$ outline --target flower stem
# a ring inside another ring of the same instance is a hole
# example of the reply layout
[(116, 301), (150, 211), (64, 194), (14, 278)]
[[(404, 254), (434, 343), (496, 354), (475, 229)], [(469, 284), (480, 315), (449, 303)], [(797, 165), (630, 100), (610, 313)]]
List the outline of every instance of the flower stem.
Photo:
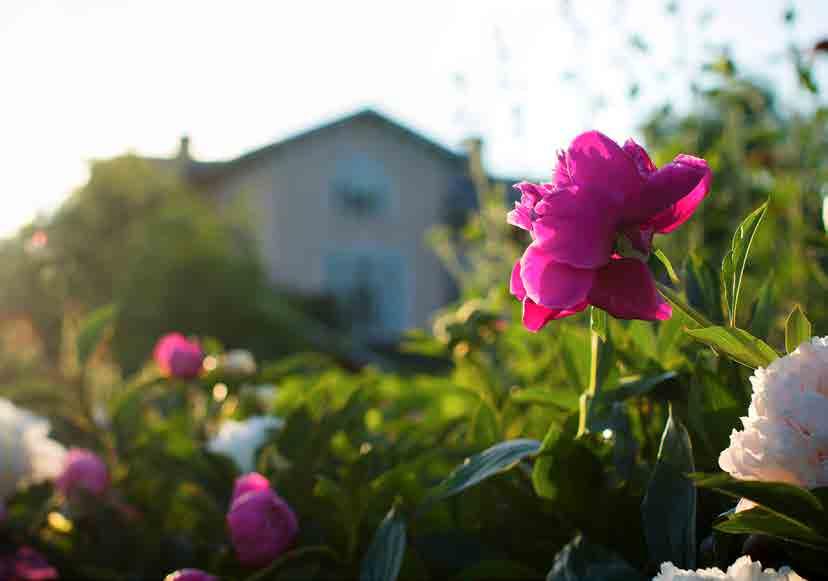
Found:
[(580, 437), (590, 432), (592, 404), (593, 401), (600, 391), (600, 386), (598, 380), (598, 370), (600, 362), (600, 353), (601, 339), (599, 335), (595, 330), (591, 330), (591, 350), (589, 380), (587, 388), (580, 398), (580, 411), (578, 432), (577, 437)]

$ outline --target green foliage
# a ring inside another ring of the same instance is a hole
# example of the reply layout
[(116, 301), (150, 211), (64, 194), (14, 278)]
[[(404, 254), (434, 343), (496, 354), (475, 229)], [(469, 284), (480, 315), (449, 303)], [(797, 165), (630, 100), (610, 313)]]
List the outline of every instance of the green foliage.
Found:
[(787, 318), (785, 326), (785, 339), (786, 351), (789, 353), (793, 351), (802, 343), (810, 340), (812, 336), (811, 324), (798, 304)]
[(729, 314), (729, 326), (735, 326), (742, 281), (751, 245), (758, 229), (767, 211), (767, 202), (750, 214), (737, 228), (732, 240), (730, 249), (725, 256), (722, 263), (722, 280), (725, 293), (725, 304)]

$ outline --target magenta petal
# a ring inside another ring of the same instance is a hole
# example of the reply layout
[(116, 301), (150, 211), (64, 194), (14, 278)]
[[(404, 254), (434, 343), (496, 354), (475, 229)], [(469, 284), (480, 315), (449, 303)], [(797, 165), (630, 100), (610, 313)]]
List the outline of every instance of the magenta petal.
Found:
[(573, 315), (583, 310), (587, 305), (586, 301), (570, 309), (549, 309), (535, 303), (530, 299), (526, 298), (523, 302), (523, 321), (524, 325), (529, 331), (536, 332), (546, 325), (551, 320), (558, 319)]
[(664, 233), (672, 231), (689, 218), (710, 189), (711, 173), (706, 162), (702, 159), (680, 154), (670, 163), (651, 175), (642, 189), (639, 195), (628, 197), (625, 208), (625, 221), (630, 224), (638, 224), (655, 231)]
[(657, 291), (652, 274), (644, 263), (634, 258), (622, 258), (613, 261), (605, 267), (597, 271), (592, 288), (589, 294), (589, 303), (606, 311), (613, 316), (620, 319), (663, 320), (669, 319), (672, 313), (671, 307)]
[(555, 186), (566, 187), (573, 184), (588, 191), (594, 203), (618, 207), (624, 203), (625, 196), (637, 194), (644, 182), (633, 159), (611, 139), (597, 131), (591, 131), (582, 134), (575, 138), (566, 153), (560, 156), (554, 179)]
[(651, 174), (657, 170), (656, 166), (651, 160), (645, 149), (639, 145), (632, 139), (628, 139), (624, 144), (622, 148), (633, 160), (635, 163), (641, 176), (646, 179)]
[(515, 264), (512, 271), (510, 281), (510, 293), (519, 300), (523, 301), (526, 295), (526, 292), (521, 277), (521, 263), (519, 259)]
[(687, 155), (679, 155), (672, 163), (664, 167), (661, 171), (669, 169), (675, 174), (682, 174), (682, 180), (676, 179), (685, 188), (690, 190), (674, 204), (654, 217), (647, 225), (653, 230), (660, 233), (668, 233), (674, 230), (690, 218), (699, 204), (709, 192), (712, 179), (712, 174), (705, 160)]
[(534, 242), (526, 250), (520, 262), (520, 278), (523, 284), (527, 297), (536, 303), (551, 309), (571, 309), (585, 301), (593, 282), (595, 271), (590, 269), (581, 269), (556, 261), (538, 242)]

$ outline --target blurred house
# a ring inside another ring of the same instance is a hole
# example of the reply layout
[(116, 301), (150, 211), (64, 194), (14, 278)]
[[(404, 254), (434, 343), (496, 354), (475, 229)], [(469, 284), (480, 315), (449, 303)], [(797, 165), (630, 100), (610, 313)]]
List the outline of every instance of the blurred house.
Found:
[(424, 238), (434, 224), (455, 221), (475, 204), (474, 191), (466, 174), (467, 156), (437, 143), (375, 111), (364, 110), (226, 161), (208, 163), (190, 158), (188, 137), (182, 138), (177, 158), (170, 160), (194, 186), (215, 199), (219, 207), (228, 211), (235, 205), (243, 205), (252, 216), (263, 257), (273, 282), (296, 291), (334, 296), (338, 311), (355, 336), (374, 341), (394, 340), (405, 328), (428, 325), (431, 314), (455, 296), (455, 286)]

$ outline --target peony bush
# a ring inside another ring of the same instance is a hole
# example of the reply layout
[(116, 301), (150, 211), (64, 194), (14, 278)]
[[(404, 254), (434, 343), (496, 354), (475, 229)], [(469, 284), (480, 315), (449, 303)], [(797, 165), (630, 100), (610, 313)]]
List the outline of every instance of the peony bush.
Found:
[[(398, 351), (381, 350), (333, 335), (318, 343), (330, 348), (270, 361), (251, 347), (263, 339), (228, 346), (193, 327), (170, 332), (147, 344), (143, 368), (121, 378), (110, 356), (112, 330), (130, 331), (114, 304), (89, 313), (62, 349), (65, 369), (32, 376), (15, 369), (21, 380), (0, 397), (0, 579), (164, 579), (171, 581), (314, 579), (322, 580), (545, 579), (552, 581), (723, 579), (738, 581), (827, 579), (828, 571), (828, 337), (819, 337), (828, 318), (814, 285), (828, 288), (821, 264), (828, 248), (818, 203), (795, 205), (792, 191), (816, 191), (825, 170), (814, 161), (808, 184), (787, 173), (786, 149), (762, 150), (772, 119), (752, 110), (755, 98), (738, 106), (761, 126), (745, 146), (721, 145), (725, 129), (687, 122), (699, 134), (646, 149), (629, 139), (622, 144), (595, 130), (578, 135), (558, 157), (550, 183), (517, 182), (512, 210), (479, 166), (472, 168), (481, 204), (462, 229), (450, 233), (458, 251), (441, 253), (463, 289), (461, 298), (436, 316), (433, 329), (410, 332)], [(769, 172), (744, 169), (761, 152), (786, 161)], [(768, 181), (783, 191), (768, 198), (757, 202), (757, 190)], [(651, 128), (647, 143), (658, 144), (661, 133)], [(784, 256), (795, 256), (804, 269), (788, 265)]]

